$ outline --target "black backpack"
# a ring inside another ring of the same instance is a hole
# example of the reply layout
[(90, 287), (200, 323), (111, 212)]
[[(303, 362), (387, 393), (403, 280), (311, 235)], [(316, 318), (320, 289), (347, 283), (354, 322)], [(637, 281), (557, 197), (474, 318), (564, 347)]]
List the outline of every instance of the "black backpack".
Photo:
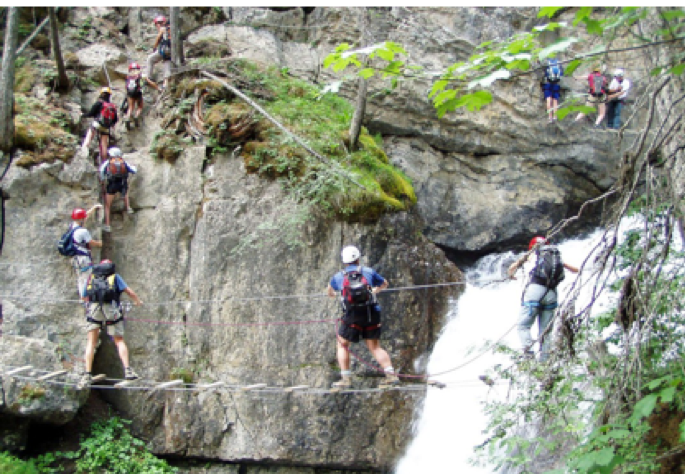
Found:
[(598, 75), (593, 75), (590, 84), (590, 93), (594, 96), (600, 96), (604, 94), (604, 85), (606, 81), (605, 77), (600, 74), (596, 74)]
[(115, 302), (119, 305), (121, 292), (117, 290), (116, 282), (115, 265), (111, 263), (93, 265), (92, 270), (92, 275), (88, 282), (86, 289), (86, 296), (90, 298), (90, 302), (96, 302), (101, 304)]
[(139, 75), (134, 77), (127, 76), (126, 83), (127, 97), (134, 97), (138, 95), (142, 90), (141, 83), (141, 76)]
[(77, 246), (74, 240), (73, 236), (76, 230), (80, 228), (79, 226), (70, 226), (70, 228), (64, 233), (60, 239), (57, 244), (57, 248), (59, 253), (64, 256), (72, 257), (77, 254)]
[(342, 297), (343, 306), (346, 311), (357, 309), (365, 308), (373, 304), (374, 300), (371, 286), (361, 272), (361, 266), (357, 270), (353, 270), (349, 272), (343, 272)]
[(544, 286), (550, 289), (556, 288), (560, 282), (564, 280), (565, 276), (563, 263), (560, 252), (556, 246), (547, 245), (542, 247), (536, 252), (537, 258), (535, 266), (530, 274), (531, 278), (531, 282)]
[(171, 48), (170, 31), (168, 27), (167, 30), (164, 34), (160, 42), (158, 51), (163, 60), (171, 60)]

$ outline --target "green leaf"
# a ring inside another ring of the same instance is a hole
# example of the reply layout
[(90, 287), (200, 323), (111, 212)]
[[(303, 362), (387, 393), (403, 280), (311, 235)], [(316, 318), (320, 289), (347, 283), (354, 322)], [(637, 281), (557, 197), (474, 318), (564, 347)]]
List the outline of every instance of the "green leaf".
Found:
[(387, 41), (384, 46), (390, 51), (394, 53), (407, 55), (407, 53), (405, 49), (399, 44), (394, 42)]
[(463, 107), (465, 106), (471, 112), (479, 110), (484, 106), (492, 102), (492, 94), (488, 91), (480, 90), (482, 91), (477, 91), (471, 94), (466, 94), (459, 98), (456, 104), (456, 108)]
[(439, 80), (434, 83), (434, 84), (428, 96), (429, 98), (432, 97), (439, 92), (443, 90), (447, 86), (449, 82), (446, 80)]
[(676, 75), (682, 75), (685, 70), (685, 63), (680, 63), (682, 64), (677, 65), (667, 71), (670, 73)]
[(364, 79), (368, 79), (374, 75), (375, 73), (374, 69), (370, 68), (366, 68), (359, 71), (358, 75)]
[(663, 18), (669, 21), (675, 19), (673, 18), (677, 18), (685, 16), (685, 11), (681, 10), (669, 10), (661, 12)]
[(541, 7), (539, 12), (538, 13), (538, 18), (544, 17), (545, 16), (549, 18), (552, 18), (557, 12), (558, 11), (564, 7)]
[(593, 8), (591, 7), (581, 7), (576, 14), (575, 18), (573, 22), (573, 26), (577, 26), (579, 23), (587, 18), (591, 15)]
[(683, 420), (679, 426), (680, 436), (680, 441), (681, 443), (685, 443), (685, 420)]
[(450, 89), (452, 90), (445, 90), (436, 96), (434, 100), (434, 104), (437, 105), (443, 104), (445, 102), (456, 97), (457, 92), (458, 91)]
[(646, 396), (635, 404), (632, 417), (630, 418), (639, 419), (649, 416), (653, 411), (656, 405), (658, 398), (658, 394), (651, 394)]
[(557, 41), (551, 45), (544, 48), (540, 51), (538, 55), (539, 59), (544, 59), (552, 55), (566, 50), (573, 44), (579, 41), (577, 38), (570, 37), (568, 38), (562, 38)]
[(596, 464), (603, 466), (608, 466), (612, 461), (614, 457), (614, 453), (613, 448), (604, 448), (597, 452), (596, 457)]
[(571, 76), (582, 62), (582, 61), (576, 59), (576, 60), (571, 61), (565, 68), (564, 72), (567, 76)]
[(324, 68), (328, 68), (332, 63), (339, 60), (340, 59), (340, 55), (335, 53), (330, 53), (324, 60), (323, 64)]
[(603, 33), (603, 29), (600, 22), (598, 21), (587, 18), (583, 21), (586, 23), (586, 27), (587, 31), (589, 34), (600, 35)]
[(395, 54), (391, 51), (384, 49), (379, 49), (375, 51), (380, 58), (389, 62), (393, 61), (394, 59)]
[(673, 400), (674, 396), (676, 392), (676, 387), (669, 387), (659, 392), (658, 396), (662, 399), (660, 400), (664, 403), (671, 403)]

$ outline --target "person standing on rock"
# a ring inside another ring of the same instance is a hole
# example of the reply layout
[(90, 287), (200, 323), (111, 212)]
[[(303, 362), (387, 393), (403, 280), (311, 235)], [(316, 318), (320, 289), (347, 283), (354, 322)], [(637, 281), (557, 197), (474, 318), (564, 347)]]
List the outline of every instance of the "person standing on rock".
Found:
[(132, 116), (137, 128), (139, 124), (138, 120), (142, 112), (144, 103), (143, 95), (143, 91), (145, 84), (149, 85), (158, 91), (161, 91), (156, 83), (150, 80), (146, 74), (141, 73), (139, 64), (133, 61), (129, 66), (128, 71), (128, 75), (126, 79), (126, 87), (128, 106), (128, 110), (124, 120), (128, 128)]
[(345, 266), (344, 270), (335, 274), (330, 280), (327, 290), (328, 297), (335, 298), (339, 292), (343, 308), (343, 313), (337, 333), (337, 357), (341, 371), (341, 380), (333, 383), (333, 388), (350, 388), (352, 384), (350, 366), (350, 357), (349, 346), (363, 338), (370, 352), (383, 369), (385, 373), (385, 383), (391, 385), (399, 384), (399, 378), (395, 373), (389, 354), (380, 346), (381, 326), (381, 309), (376, 300), (376, 295), (388, 287), (389, 283), (373, 269), (368, 267), (362, 267), (359, 262), (361, 255), (359, 250), (353, 246), (347, 246), (342, 249), (341, 256), (342, 262)]
[(102, 241), (94, 240), (89, 232), (85, 227), (85, 220), (97, 209), (101, 209), (103, 205), (97, 204), (87, 211), (82, 208), (75, 208), (71, 213), (72, 223), (69, 229), (74, 229), (72, 236), (76, 252), (72, 259), (72, 264), (77, 276), (77, 286), (79, 297), (84, 293), (86, 284), (91, 274), (92, 264), (93, 266), (91, 250), (94, 247), (102, 248)]
[(549, 244), (547, 239), (541, 236), (536, 236), (529, 242), (529, 251), (510, 266), (507, 273), (511, 279), (516, 279), (515, 274), (518, 269), (524, 266), (529, 278), (525, 286), (518, 325), (518, 332), (524, 353), (524, 357), (531, 358), (535, 356), (532, 350), (533, 341), (531, 337), (530, 330), (536, 320), (538, 321), (539, 335), (541, 342), (540, 362), (548, 360), (551, 337), (547, 333), (558, 305), (557, 285), (564, 279), (564, 268), (574, 273), (578, 273), (579, 269), (563, 262), (557, 247)]
[(108, 153), (110, 158), (102, 164), (99, 170), (100, 178), (103, 182), (106, 182), (105, 207), (105, 224), (102, 229), (106, 232), (111, 232), (110, 219), (110, 211), (113, 200), (117, 193), (121, 193), (128, 213), (132, 215), (135, 211), (129, 206), (128, 189), (128, 178), (129, 174), (135, 174), (137, 170), (136, 167), (124, 160), (122, 152), (118, 147), (111, 147)]
[(97, 132), (98, 136), (99, 150), (100, 154), (99, 158), (100, 162), (98, 164), (107, 159), (107, 150), (109, 145), (110, 135), (110, 130), (114, 128), (118, 120), (117, 112), (117, 108), (111, 101), (111, 89), (107, 87), (102, 88), (98, 99), (84, 117), (94, 118), (92, 124), (89, 128), (82, 146), (82, 151), (87, 155), (89, 146), (93, 137)]
[(148, 77), (153, 78), (154, 65), (162, 60), (163, 74), (163, 85), (162, 89), (165, 90), (168, 86), (168, 78), (171, 73), (171, 41), (170, 26), (166, 17), (160, 15), (155, 17), (154, 24), (158, 31), (157, 37), (153, 46), (153, 53), (147, 57), (147, 73)]
[(112, 328), (113, 338), (120, 358), (123, 365), (126, 380), (135, 380), (139, 378), (138, 374), (130, 367), (128, 347), (124, 339), (124, 318), (120, 300), (122, 293), (126, 293), (133, 301), (136, 306), (142, 305), (142, 301), (136, 294), (115, 271), (115, 265), (109, 260), (104, 260), (94, 267), (83, 295), (88, 301), (86, 322), (87, 339), (85, 353), (85, 371), (76, 388), (80, 390), (86, 388), (92, 383), (92, 369), (95, 351), (101, 329)]
[(623, 69), (616, 69), (614, 73), (614, 77), (609, 85), (609, 88), (607, 100), (607, 127), (611, 129), (619, 129), (621, 126), (621, 112), (626, 98), (631, 85), (630, 81), (624, 77), (624, 73)]

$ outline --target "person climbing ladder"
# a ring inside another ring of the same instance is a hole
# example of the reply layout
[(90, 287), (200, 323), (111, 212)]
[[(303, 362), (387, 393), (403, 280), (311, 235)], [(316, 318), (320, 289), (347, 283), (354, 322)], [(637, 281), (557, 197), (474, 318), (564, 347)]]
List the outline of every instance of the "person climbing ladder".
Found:
[(119, 193), (123, 196), (126, 209), (129, 214), (136, 212), (130, 207), (128, 193), (128, 176), (137, 172), (136, 167), (124, 160), (122, 151), (117, 147), (113, 147), (109, 149), (109, 159), (102, 164), (99, 170), (100, 178), (106, 184), (105, 203), (105, 224), (102, 229), (106, 232), (111, 232), (110, 219), (110, 211), (112, 203), (116, 194)]
[(81, 296), (84, 292), (86, 284), (91, 274), (92, 262), (91, 247), (102, 247), (102, 241), (92, 239), (91, 235), (85, 227), (85, 220), (97, 209), (101, 209), (103, 205), (97, 204), (87, 211), (82, 208), (75, 208), (71, 213), (72, 222), (67, 231), (62, 237), (58, 243), (58, 249), (59, 253), (65, 256), (72, 257), (72, 265), (76, 274), (78, 295)]
[(103, 87), (100, 92), (98, 99), (93, 105), (90, 110), (84, 117), (94, 118), (94, 120), (89, 128), (82, 146), (82, 151), (87, 155), (90, 143), (94, 135), (98, 134), (99, 158), (98, 165), (107, 159), (107, 151), (110, 139), (110, 132), (118, 121), (117, 110), (116, 106), (111, 101), (111, 97), (112, 93), (110, 87)]
[(145, 84), (149, 85), (158, 91), (160, 91), (159, 87), (156, 83), (149, 79), (146, 74), (141, 73), (140, 66), (138, 63), (134, 62), (128, 66), (128, 75), (126, 79), (126, 86), (128, 107), (124, 121), (128, 130), (132, 116), (136, 127), (139, 127), (139, 119), (143, 109), (144, 101), (143, 94)]
[(166, 17), (159, 15), (154, 18), (154, 25), (158, 31), (155, 42), (153, 46), (153, 53), (147, 57), (147, 73), (150, 78), (154, 77), (154, 67), (156, 63), (162, 61), (163, 71), (163, 90), (167, 89), (168, 85), (168, 78), (171, 73), (171, 41), (170, 26)]

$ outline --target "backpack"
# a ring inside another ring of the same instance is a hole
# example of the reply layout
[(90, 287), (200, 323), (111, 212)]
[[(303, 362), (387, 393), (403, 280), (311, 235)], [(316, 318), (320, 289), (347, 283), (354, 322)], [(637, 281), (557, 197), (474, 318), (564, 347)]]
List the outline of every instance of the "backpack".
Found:
[(133, 97), (137, 95), (141, 92), (141, 86), (140, 75), (134, 77), (130, 76), (127, 77), (126, 84), (127, 95), (130, 97)]
[(78, 249), (73, 237), (76, 230), (80, 228), (79, 226), (70, 226), (67, 232), (64, 233), (60, 239), (57, 244), (57, 248), (59, 253), (64, 256), (72, 257), (76, 255)]
[(107, 174), (112, 178), (117, 178), (122, 179), (128, 177), (128, 169), (124, 160), (120, 157), (112, 157), (109, 161), (107, 168)]
[(604, 94), (604, 85), (606, 81), (605, 77), (600, 74), (592, 74), (589, 81), (590, 83), (590, 94), (594, 96), (600, 96)]
[(107, 102), (103, 102), (98, 121), (103, 127), (109, 128), (113, 126), (117, 119), (117, 112), (116, 107), (113, 103)]
[(349, 272), (343, 272), (343, 279), (341, 295), (344, 309), (348, 312), (355, 309), (365, 308), (374, 304), (373, 294), (370, 285), (364, 276), (361, 271), (361, 266), (357, 270), (353, 270)]
[(90, 302), (97, 302), (101, 304), (115, 302), (119, 304), (121, 292), (117, 290), (116, 282), (115, 265), (111, 263), (93, 265), (92, 270), (92, 275), (87, 283), (86, 292), (86, 296), (90, 298)]
[(548, 82), (555, 83), (559, 82), (561, 80), (562, 72), (561, 68), (558, 63), (557, 59), (550, 59), (546, 71), (546, 75)]
[(537, 258), (535, 266), (530, 274), (531, 278), (531, 282), (544, 286), (550, 289), (556, 288), (561, 281), (565, 278), (564, 268), (560, 253), (557, 247), (549, 245), (541, 247), (537, 252)]
[(171, 42), (169, 36), (171, 35), (168, 28), (167, 31), (164, 35), (159, 45), (158, 51), (163, 60), (171, 60)]

